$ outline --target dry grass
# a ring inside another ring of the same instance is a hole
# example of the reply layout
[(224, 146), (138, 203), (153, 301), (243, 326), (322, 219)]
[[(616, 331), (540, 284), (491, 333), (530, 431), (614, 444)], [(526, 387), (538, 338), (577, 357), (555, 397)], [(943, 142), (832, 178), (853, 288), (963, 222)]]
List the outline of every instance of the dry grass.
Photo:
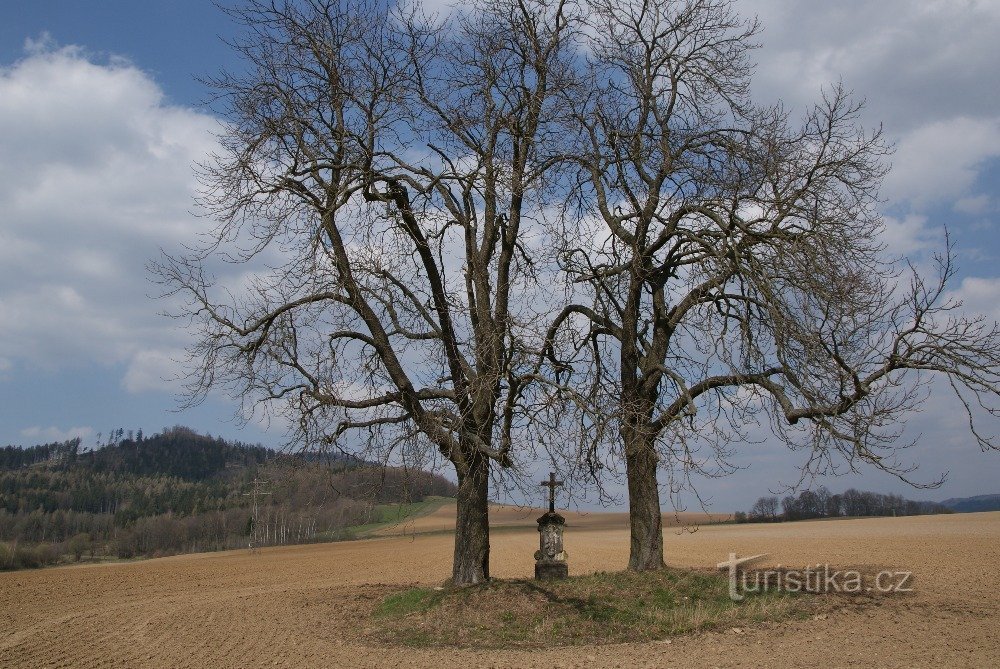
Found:
[(717, 573), (667, 568), (659, 572), (638, 574), (629, 572), (600, 573), (558, 581), (498, 580), (478, 586), (455, 589), (437, 588), (409, 588), (386, 597), (373, 612), (380, 623), (373, 636), (383, 642), (420, 646), (453, 646), (483, 648), (534, 647), (651, 641), (707, 629), (729, 628), (806, 616), (814, 612), (813, 597), (775, 592), (753, 595), (738, 603), (729, 598), (727, 577)]

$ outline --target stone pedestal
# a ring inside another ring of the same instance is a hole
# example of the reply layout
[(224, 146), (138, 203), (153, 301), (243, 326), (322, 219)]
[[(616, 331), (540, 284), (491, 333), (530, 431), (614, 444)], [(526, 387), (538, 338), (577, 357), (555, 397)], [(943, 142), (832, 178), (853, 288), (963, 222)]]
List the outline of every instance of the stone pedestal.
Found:
[(535, 568), (535, 580), (553, 580), (568, 578), (568, 564), (565, 562), (550, 562), (536, 561)]
[(567, 554), (563, 547), (563, 532), (565, 525), (565, 518), (551, 510), (537, 519), (540, 542), (540, 548), (535, 553), (535, 578), (541, 580), (566, 578), (568, 574)]

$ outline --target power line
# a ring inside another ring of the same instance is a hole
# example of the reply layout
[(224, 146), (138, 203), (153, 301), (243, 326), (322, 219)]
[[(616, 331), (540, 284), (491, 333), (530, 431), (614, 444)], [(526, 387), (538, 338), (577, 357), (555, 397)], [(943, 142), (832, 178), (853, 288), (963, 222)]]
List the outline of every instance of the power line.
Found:
[(252, 488), (250, 492), (242, 494), (252, 498), (252, 525), (248, 549), (251, 554), (256, 553), (259, 535), (258, 533), (259, 521), (259, 502), (257, 498), (273, 494), (270, 490), (265, 491), (261, 487), (261, 483), (269, 483), (269, 481), (263, 481), (255, 477), (252, 483)]

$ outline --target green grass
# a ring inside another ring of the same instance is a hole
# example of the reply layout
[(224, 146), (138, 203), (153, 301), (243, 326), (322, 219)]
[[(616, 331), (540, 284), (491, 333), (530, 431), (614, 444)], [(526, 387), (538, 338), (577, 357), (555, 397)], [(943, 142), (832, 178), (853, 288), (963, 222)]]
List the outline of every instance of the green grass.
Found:
[(453, 498), (430, 496), (419, 502), (384, 504), (375, 505), (372, 511), (371, 521), (365, 524), (348, 527), (342, 532), (350, 538), (365, 538), (380, 529), (401, 523), (411, 519), (432, 513), (446, 503), (453, 501)]
[(656, 640), (707, 629), (735, 627), (808, 615), (815, 609), (815, 597), (776, 592), (748, 595), (741, 603), (729, 599), (726, 575), (678, 569), (667, 569), (660, 572), (638, 574), (630, 572), (602, 573), (557, 581), (495, 580), (483, 585), (455, 589), (411, 588), (388, 596), (375, 609), (377, 636), (383, 641), (413, 646), (528, 647)]
[(412, 588), (389, 596), (381, 602), (375, 613), (377, 617), (399, 618), (428, 611), (441, 599), (440, 592), (423, 588)]

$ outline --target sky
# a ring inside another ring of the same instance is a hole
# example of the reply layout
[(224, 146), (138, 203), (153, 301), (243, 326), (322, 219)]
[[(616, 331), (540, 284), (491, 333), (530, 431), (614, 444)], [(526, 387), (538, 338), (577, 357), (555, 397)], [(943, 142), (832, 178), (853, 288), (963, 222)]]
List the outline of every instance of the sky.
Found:
[[(219, 122), (205, 103), (211, 92), (198, 79), (241, 66), (223, 39), (236, 35), (228, 17), (207, 0), (5, 0), (0, 6), (0, 444), (32, 444), (80, 436), (88, 446), (117, 427), (155, 432), (177, 423), (227, 438), (278, 446), (285, 442), (283, 430), (259, 420), (237, 421), (233, 400), (213, 395), (200, 406), (179, 412), (175, 378), (191, 335), (182, 323), (166, 318), (144, 267), (164, 249), (179, 249), (208, 225), (192, 213), (196, 183), (191, 166), (211, 152)], [(833, 4), (803, 0), (746, 0), (735, 3), (740, 14), (759, 17), (764, 26), (753, 93), (762, 102), (781, 101), (798, 111), (817, 99), (822, 87), (839, 81), (867, 102), (863, 120), (869, 128), (880, 124), (897, 149), (884, 189), (887, 246), (923, 267), (942, 245), (945, 225), (956, 243), (960, 271), (951, 289), (968, 311), (1000, 319), (1000, 39), (1000, 0), (845, 0)], [(854, 486), (928, 500), (1000, 492), (1000, 453), (982, 453), (963, 429), (962, 416), (946, 393), (934, 392), (920, 413), (907, 419), (907, 436), (921, 438), (906, 456), (921, 466), (915, 478), (929, 481), (948, 471), (947, 481), (939, 490), (913, 490), (883, 474), (871, 472), (820, 481), (835, 492)], [(745, 468), (726, 479), (700, 482), (699, 491), (715, 511), (748, 508), (757, 497), (794, 480), (799, 456), (767, 441), (741, 450), (735, 462)], [(448, 2), (432, 2), (434, 6), (448, 12)]]

